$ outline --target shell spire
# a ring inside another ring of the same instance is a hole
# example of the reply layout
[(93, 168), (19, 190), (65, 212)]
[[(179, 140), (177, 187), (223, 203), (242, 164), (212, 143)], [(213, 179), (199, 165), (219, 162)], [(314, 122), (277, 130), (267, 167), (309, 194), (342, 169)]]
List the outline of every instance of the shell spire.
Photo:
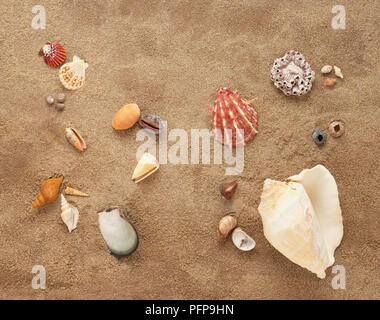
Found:
[(222, 88), (217, 91), (217, 98), (214, 103), (214, 106), (212, 110), (212, 127), (214, 132), (214, 136), (216, 140), (223, 144), (231, 146), (240, 146), (244, 145), (249, 141), (253, 139), (258, 132), (258, 115), (250, 102), (240, 96), (240, 94), (228, 88)]
[(78, 209), (68, 203), (68, 202), (63, 195), (62, 193), (61, 195), (61, 217), (63, 221), (66, 225), (70, 233), (75, 229), (76, 229), (79, 218), (79, 213)]
[(64, 47), (60, 44), (54, 44), (50, 42), (46, 42), (44, 46), (40, 49), (39, 54), (40, 55), (44, 57), (45, 63), (52, 67), (57, 67), (61, 65), (66, 59), (66, 51)]

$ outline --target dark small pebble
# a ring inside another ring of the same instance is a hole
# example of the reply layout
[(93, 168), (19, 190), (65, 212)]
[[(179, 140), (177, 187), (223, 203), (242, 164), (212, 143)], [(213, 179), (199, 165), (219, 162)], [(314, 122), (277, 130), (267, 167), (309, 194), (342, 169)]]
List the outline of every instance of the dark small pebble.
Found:
[(318, 145), (323, 145), (326, 141), (327, 137), (326, 133), (322, 130), (320, 129), (318, 129), (314, 131), (312, 135), (313, 141)]
[(59, 111), (63, 111), (65, 106), (63, 103), (57, 103), (56, 106), (56, 110)]

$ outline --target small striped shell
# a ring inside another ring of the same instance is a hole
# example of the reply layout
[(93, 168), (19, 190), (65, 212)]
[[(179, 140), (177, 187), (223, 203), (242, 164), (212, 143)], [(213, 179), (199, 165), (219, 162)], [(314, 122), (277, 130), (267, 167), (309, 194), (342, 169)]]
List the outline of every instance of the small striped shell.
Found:
[(258, 115), (251, 103), (244, 99), (236, 92), (228, 88), (223, 88), (217, 91), (217, 98), (214, 103), (214, 106), (212, 110), (212, 127), (214, 132), (214, 136), (216, 140), (223, 144), (231, 146), (240, 146), (244, 145), (253, 138), (258, 132)]
[(63, 86), (67, 89), (72, 90), (76, 90), (80, 88), (84, 85), (85, 79), (85, 71), (88, 65), (85, 61), (74, 55), (73, 62), (67, 63), (60, 68), (59, 73), (59, 78)]
[(65, 129), (65, 135), (70, 144), (74, 146), (77, 150), (81, 151), (81, 152), (87, 149), (87, 146), (83, 138), (79, 133), (78, 131), (71, 127), (69, 127)]
[(59, 66), (65, 61), (66, 57), (66, 51), (64, 47), (60, 44), (54, 44), (50, 42), (46, 42), (44, 46), (40, 49), (39, 54), (40, 55), (44, 57), (45, 63), (52, 67), (57, 67)]

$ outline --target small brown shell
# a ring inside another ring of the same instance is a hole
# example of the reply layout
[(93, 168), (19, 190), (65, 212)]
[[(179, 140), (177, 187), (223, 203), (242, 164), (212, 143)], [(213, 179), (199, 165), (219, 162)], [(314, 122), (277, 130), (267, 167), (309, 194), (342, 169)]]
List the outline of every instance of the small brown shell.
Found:
[(337, 80), (334, 78), (327, 78), (326, 80), (325, 78), (324, 84), (325, 86), (332, 87), (336, 84)]
[(233, 196), (234, 195), (238, 185), (238, 181), (236, 180), (231, 182), (227, 184), (226, 184), (221, 187), (221, 193), (225, 199), (230, 200)]
[(331, 122), (328, 129), (331, 136), (337, 138), (335, 137), (339, 137), (344, 134), (345, 130), (343, 121), (336, 120), (336, 121)]
[(71, 127), (69, 127), (65, 129), (65, 135), (67, 139), (76, 149), (80, 151), (83, 151), (88, 148), (84, 140), (77, 130)]
[(227, 238), (230, 233), (237, 225), (237, 218), (233, 216), (229, 215), (224, 217), (219, 221), (219, 223), (217, 233), (218, 242), (219, 241), (223, 241)]

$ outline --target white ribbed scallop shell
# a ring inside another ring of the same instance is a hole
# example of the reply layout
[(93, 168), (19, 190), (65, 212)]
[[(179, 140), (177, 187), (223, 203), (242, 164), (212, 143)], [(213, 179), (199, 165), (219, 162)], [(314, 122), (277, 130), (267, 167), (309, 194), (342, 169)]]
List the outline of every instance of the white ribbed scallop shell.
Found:
[(85, 81), (85, 71), (89, 65), (85, 61), (74, 55), (73, 61), (69, 63), (64, 64), (59, 71), (59, 78), (63, 86), (67, 89), (72, 90), (76, 90), (80, 88), (84, 85)]

